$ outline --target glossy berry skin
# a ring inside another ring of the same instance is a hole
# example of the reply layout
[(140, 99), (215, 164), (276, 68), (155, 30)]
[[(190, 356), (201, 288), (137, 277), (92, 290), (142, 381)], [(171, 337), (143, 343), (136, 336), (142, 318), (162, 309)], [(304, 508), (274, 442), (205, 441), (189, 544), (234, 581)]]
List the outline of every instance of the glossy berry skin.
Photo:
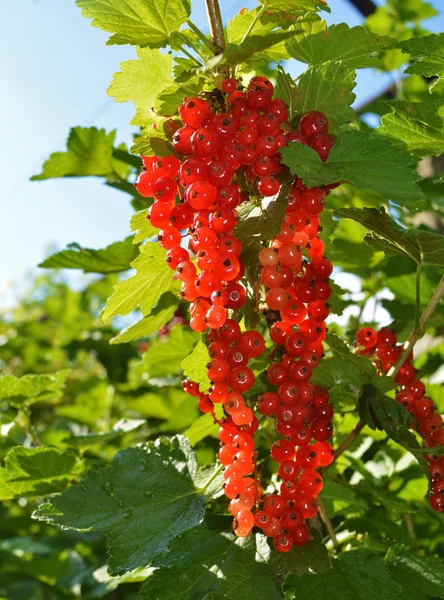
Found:
[(231, 78), (226, 78), (228, 79), (224, 79), (221, 83), (221, 90), (225, 93), (230, 94), (236, 90), (237, 86), (236, 80)]
[(324, 114), (318, 111), (311, 111), (303, 116), (301, 120), (299, 128), (302, 134), (308, 138), (328, 133), (329, 124), (327, 119)]
[(264, 503), (264, 510), (271, 514), (274, 517), (278, 518), (284, 513), (287, 508), (287, 504), (285, 500), (280, 495), (274, 494), (265, 498)]
[(282, 439), (273, 443), (271, 450), (271, 455), (274, 460), (280, 463), (284, 461), (291, 460), (293, 459), (295, 452), (295, 448), (293, 443), (288, 440)]
[(292, 548), (294, 544), (292, 535), (288, 534), (289, 533), (280, 534), (273, 539), (274, 546), (279, 552), (284, 553), (289, 552)]
[(357, 344), (366, 348), (371, 348), (375, 347), (378, 341), (378, 336), (377, 332), (373, 329), (369, 327), (364, 327), (359, 330), (356, 335), (356, 340)]
[(318, 135), (310, 139), (309, 143), (310, 147), (316, 151), (323, 162), (327, 161), (331, 149), (334, 145), (336, 141), (332, 136), (328, 135)]
[(202, 127), (208, 120), (211, 116), (212, 112), (209, 103), (202, 99), (197, 97), (185, 101), (178, 109), (180, 117), (185, 125), (187, 125), (195, 129)]

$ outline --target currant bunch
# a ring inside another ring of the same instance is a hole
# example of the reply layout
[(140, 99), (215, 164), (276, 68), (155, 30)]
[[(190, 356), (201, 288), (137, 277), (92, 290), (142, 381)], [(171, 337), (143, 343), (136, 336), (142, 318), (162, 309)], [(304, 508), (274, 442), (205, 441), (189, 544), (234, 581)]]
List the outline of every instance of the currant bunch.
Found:
[[(329, 314), (328, 300), (331, 294), (328, 278), (332, 271), (332, 264), (323, 256), (324, 245), (318, 234), (321, 229), (318, 215), (322, 212), (328, 191), (320, 188), (306, 189), (299, 180), (295, 182), (289, 196), (289, 204), (280, 232), (267, 248), (262, 249), (259, 257), (262, 267), (261, 280), (269, 290), (265, 297), (266, 303), (278, 316), (270, 328), (270, 335), (280, 359), (271, 364), (267, 373), (269, 381), (278, 390), (263, 394), (258, 400), (258, 410), (264, 415), (277, 417), (276, 429), (283, 438), (272, 444), (271, 457), (279, 463), (280, 493), (266, 497), (256, 525), (263, 526), (264, 533), (274, 538), (274, 545), (280, 552), (287, 552), (295, 545), (306, 545), (310, 535), (305, 519), (313, 518), (317, 511), (316, 497), (323, 487), (322, 475), (315, 469), (332, 463), (333, 451), (328, 441), (331, 437), (333, 412), (327, 389), (310, 384), (313, 370), (323, 356), (323, 344), (327, 331), (325, 320)], [(322, 127), (329, 127), (324, 117)]]
[[(422, 437), (427, 447), (444, 447), (444, 436), (443, 421), (432, 399), (426, 395), (426, 388), (423, 382), (417, 378), (417, 369), (412, 365), (413, 355), (410, 354), (395, 377), (396, 389), (395, 399), (405, 407), (413, 417), (410, 427)], [(356, 346), (359, 353), (370, 356), (381, 372), (386, 373), (399, 359), (403, 350), (403, 344), (398, 344), (396, 333), (387, 327), (381, 328), (378, 332), (369, 327), (363, 327), (356, 333)], [(429, 464), (429, 468), (431, 485), (430, 504), (433, 509), (439, 512), (444, 511), (444, 457), (436, 454), (424, 454)]]
[[(219, 436), (222, 445), (218, 458), (224, 467), (224, 493), (230, 500), (230, 510), (234, 517), (233, 531), (239, 536), (247, 536), (255, 524), (274, 537), (276, 548), (286, 552), (285, 536), (291, 531), (292, 544), (307, 544), (309, 533), (302, 520), (312, 516), (315, 496), (323, 485), (315, 468), (332, 460), (331, 446), (325, 442), (331, 435), (331, 409), (328, 403), (328, 392), (309, 384), (311, 370), (323, 354), (322, 342), (326, 332), (327, 301), (331, 292), (327, 280), (332, 266), (323, 256), (324, 245), (318, 236), (320, 229), (319, 217), (328, 189), (307, 189), (296, 179), (289, 196), (285, 220), (276, 239), (261, 251), (262, 283), (269, 288), (265, 298), (269, 308), (280, 312), (281, 320), (274, 325), (270, 334), (274, 343), (281, 346), (281, 361), (269, 368), (270, 383), (279, 386), (276, 406), (272, 413), (264, 412), (267, 399), (259, 398), (258, 409), (264, 414), (277, 414), (279, 433), (290, 438), (273, 445), (272, 456), (278, 458), (280, 444), (288, 441), (292, 446), (297, 471), (289, 478), (286, 470), (283, 486), (289, 488), (291, 482), (300, 487), (301, 494), (297, 508), (287, 492), (282, 497), (290, 521), (269, 507), (273, 502), (265, 499), (264, 510), (253, 513), (263, 493), (257, 475), (254, 435), (259, 425), (253, 409), (244, 398), (254, 383), (254, 374), (247, 363), (265, 351), (264, 337), (256, 331), (241, 332), (237, 319), (237, 311), (246, 302), (246, 291), (241, 281), (246, 270), (241, 257), (242, 244), (233, 232), (238, 219), (237, 206), (251, 194), (271, 196), (279, 192), (280, 148), (293, 141), (310, 145), (325, 161), (335, 140), (328, 133), (328, 121), (322, 114), (314, 111), (304, 116), (297, 131), (288, 124), (288, 110), (283, 100), (273, 97), (273, 84), (265, 77), (254, 77), (242, 91), (234, 79), (223, 80), (220, 91), (208, 100), (198, 96), (185, 100), (178, 112), (183, 124), (174, 134), (173, 143), (177, 156), (142, 156), (144, 168), (135, 185), (139, 193), (154, 200), (147, 217), (159, 229), (158, 242), (167, 250), (166, 261), (182, 283), (180, 296), (190, 303), (190, 326), (194, 331), (207, 332), (209, 360), (206, 368), (212, 387), (204, 394), (195, 382), (184, 380), (182, 389), (197, 398), (200, 411), (211, 414), (221, 426)], [(317, 458), (305, 464), (303, 445)], [(276, 368), (284, 375), (288, 398), (283, 399), (284, 392)], [(218, 421), (215, 412), (215, 404), (223, 405), (224, 417)], [(290, 399), (294, 385), (298, 387), (297, 398)], [(308, 446), (312, 436), (318, 445)], [(292, 526), (296, 512), (298, 527)]]

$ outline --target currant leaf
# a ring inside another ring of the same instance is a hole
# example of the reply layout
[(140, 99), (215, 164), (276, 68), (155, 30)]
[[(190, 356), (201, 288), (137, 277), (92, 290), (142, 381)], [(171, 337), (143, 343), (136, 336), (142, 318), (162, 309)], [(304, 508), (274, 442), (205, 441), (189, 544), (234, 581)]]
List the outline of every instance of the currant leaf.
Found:
[(78, 127), (74, 127), (70, 131), (67, 142), (67, 151), (52, 153), (49, 158), (44, 164), (42, 172), (38, 175), (31, 177), (33, 181), (64, 177), (100, 176), (114, 178), (125, 177), (128, 173), (128, 165), (114, 158), (114, 150), (115, 130), (108, 133), (103, 129)]
[(382, 117), (382, 124), (378, 131), (383, 134), (401, 140), (411, 152), (418, 156), (438, 156), (444, 152), (444, 100), (435, 100), (427, 102), (415, 102), (399, 101), (388, 104), (393, 112), (387, 114)]
[(392, 142), (391, 138), (375, 133), (368, 133), (356, 130), (347, 130), (340, 133), (326, 162), (322, 162), (316, 152), (305, 145), (294, 143), (282, 149), (283, 161), (290, 169), (293, 174), (298, 174), (308, 186), (327, 185), (340, 181), (347, 182), (361, 189), (375, 191), (383, 197), (412, 210), (420, 210), (424, 196), (416, 183), (419, 177), (413, 169), (414, 162), (408, 151)]
[(178, 305), (177, 299), (170, 291), (162, 295), (157, 305), (150, 314), (135, 324), (129, 327), (124, 329), (118, 334), (110, 340), (110, 344), (126, 343), (135, 340), (151, 336), (163, 327), (173, 317)]
[(136, 258), (138, 252), (137, 247), (133, 243), (132, 235), (121, 242), (116, 242), (103, 249), (97, 250), (82, 247), (76, 243), (69, 244), (68, 249), (51, 255), (42, 262), (38, 266), (42, 268), (69, 269), (80, 269), (86, 273), (115, 273), (128, 270), (131, 262)]
[(385, 252), (390, 255), (400, 255), (408, 257), (418, 263), (440, 267), (444, 267), (444, 241), (442, 236), (433, 232), (420, 229), (404, 228), (397, 224), (383, 209), (379, 210), (372, 208), (345, 208), (336, 210), (335, 215), (342, 218), (350, 218), (362, 224), (370, 232), (363, 238), (368, 244)]
[(140, 254), (130, 265), (136, 270), (136, 274), (128, 279), (116, 285), (114, 293), (109, 299), (102, 314), (103, 321), (108, 321), (112, 316), (128, 314), (139, 306), (143, 315), (148, 315), (164, 293), (168, 291), (177, 291), (179, 287), (178, 282), (172, 280), (173, 272), (165, 261), (165, 250), (154, 243), (149, 242), (144, 246), (140, 247)]
[(121, 72), (115, 73), (107, 93), (118, 102), (126, 102), (131, 101), (135, 104), (136, 112), (131, 124), (145, 127), (152, 123), (152, 109), (159, 94), (173, 82), (171, 77), (172, 67), (172, 55), (161, 53), (158, 49), (138, 48), (138, 60), (131, 60), (121, 63)]
[(84, 16), (93, 20), (91, 24), (96, 27), (113, 34), (108, 40), (107, 45), (122, 44), (131, 44), (142, 47), (147, 46), (154, 48), (162, 47), (174, 40), (174, 35), (190, 15), (191, 6), (188, 0), (77, 0), (76, 4), (81, 9)]
[(0, 467), (0, 501), (23, 497), (32, 497), (52, 494), (63, 491), (73, 479), (80, 477), (84, 469), (83, 461), (79, 460), (74, 454), (43, 446), (36, 448), (24, 448), (19, 446), (12, 449), (5, 458), (5, 467)]
[(119, 452), (108, 466), (96, 470), (86, 476), (79, 485), (73, 487), (39, 507), (35, 514), (35, 518), (57, 524), (70, 529), (98, 531), (107, 537), (109, 554), (109, 572), (115, 576), (150, 563), (154, 557), (166, 555), (174, 539), (196, 526), (202, 521), (205, 509), (203, 497), (193, 482), (198, 470), (195, 456), (185, 438), (180, 437), (160, 438), (141, 447), (127, 449)]

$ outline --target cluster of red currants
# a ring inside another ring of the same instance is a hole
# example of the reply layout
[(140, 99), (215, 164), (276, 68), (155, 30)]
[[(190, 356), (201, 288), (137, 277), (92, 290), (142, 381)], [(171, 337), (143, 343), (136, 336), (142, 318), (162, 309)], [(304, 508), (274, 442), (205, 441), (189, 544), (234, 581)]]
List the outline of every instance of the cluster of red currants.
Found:
[[(397, 387), (395, 399), (409, 411), (413, 418), (410, 426), (420, 434), (428, 448), (438, 447), (444, 447), (444, 438), (443, 419), (437, 411), (433, 400), (425, 395), (426, 391), (424, 383), (417, 378), (417, 369), (412, 365), (413, 356), (411, 352), (395, 377)], [(397, 344), (397, 337), (395, 332), (388, 328), (382, 328), (377, 332), (368, 326), (359, 330), (356, 335), (356, 344), (359, 353), (370, 356), (381, 372), (387, 373), (400, 357), (403, 350), (403, 344)], [(430, 504), (434, 510), (439, 512), (444, 510), (444, 456), (433, 454), (424, 454), (429, 464), (431, 487)]]
[[(238, 216), (236, 208), (252, 192), (264, 196), (274, 196), (279, 190), (280, 148), (293, 141), (305, 143), (316, 149), (324, 161), (335, 139), (328, 135), (328, 123), (323, 114), (314, 111), (304, 116), (298, 130), (292, 130), (288, 123), (288, 110), (283, 100), (273, 97), (273, 84), (264, 77), (254, 77), (242, 92), (234, 79), (223, 80), (219, 94), (223, 100), (210, 102), (200, 97), (188, 99), (178, 108), (183, 125), (173, 136), (175, 151), (181, 157), (141, 157), (145, 168), (135, 184), (140, 195), (155, 199), (147, 217), (159, 230), (159, 242), (167, 251), (166, 260), (182, 284), (180, 295), (190, 303), (190, 328), (201, 333), (207, 331), (209, 362), (206, 368), (212, 387), (204, 394), (195, 382), (184, 380), (182, 389), (198, 399), (199, 408), (217, 421), (214, 405), (223, 404), (225, 416), (220, 422), (220, 461), (224, 467), (224, 493), (230, 500), (230, 511), (234, 517), (233, 531), (239, 536), (247, 536), (255, 524), (275, 539), (275, 548), (285, 552), (293, 545), (305, 545), (309, 538), (309, 531), (303, 521), (316, 513), (315, 497), (322, 487), (322, 477), (313, 469), (330, 463), (333, 457), (330, 444), (332, 411), (328, 401), (328, 392), (309, 383), (312, 369), (323, 354), (322, 342), (326, 333), (327, 301), (331, 292), (327, 281), (332, 266), (323, 256), (324, 246), (318, 235), (320, 228), (319, 218), (327, 191), (319, 188), (307, 189), (296, 180), (289, 195), (285, 221), (275, 241), (261, 251), (262, 281), (269, 289), (265, 299), (270, 309), (281, 311), (281, 319), (272, 326), (270, 335), (282, 356), (268, 371), (271, 384), (280, 386), (276, 394), (269, 392), (258, 399), (258, 408), (265, 416), (277, 415), (278, 431), (291, 440), (282, 440), (273, 446), (272, 456), (281, 463), (279, 473), (283, 479), (281, 494), (266, 497), (262, 510), (253, 513), (253, 507), (258, 508), (262, 492), (257, 476), (254, 434), (260, 425), (252, 408), (246, 404), (244, 396), (253, 386), (255, 377), (247, 362), (265, 352), (265, 340), (257, 330), (241, 332), (235, 313), (246, 302), (246, 292), (241, 282), (245, 269), (241, 259), (242, 243), (233, 235)], [(303, 259), (304, 250), (310, 261)]]
[[(328, 190), (317, 188), (306, 189), (300, 181), (296, 181), (289, 195), (289, 203), (280, 232), (267, 248), (261, 250), (259, 258), (262, 267), (261, 280), (268, 289), (265, 299), (267, 306), (279, 315), (270, 328), (270, 336), (281, 358), (270, 365), (267, 373), (269, 382), (277, 388), (276, 392), (267, 392), (258, 398), (258, 411), (265, 415), (277, 417), (276, 429), (284, 438), (272, 444), (271, 455), (279, 464), (278, 474), (282, 481), (279, 494), (264, 499), (264, 509), (256, 514), (257, 526), (262, 526), (265, 534), (274, 537), (274, 545), (281, 552), (289, 551), (294, 545), (305, 545), (309, 538), (309, 530), (303, 521), (314, 516), (317, 511), (316, 495), (322, 490), (323, 481), (317, 467), (329, 465), (333, 459), (332, 449), (328, 441), (332, 434), (333, 409), (329, 402), (329, 391), (310, 383), (313, 370), (323, 356), (323, 343), (327, 330), (325, 320), (329, 314), (328, 300), (332, 292), (328, 281), (333, 266), (324, 256), (324, 244), (318, 235), (320, 228), (319, 215), (323, 209)], [(310, 113), (302, 119), (300, 129), (316, 134), (318, 122), (321, 130), (328, 130), (328, 123), (323, 115)]]

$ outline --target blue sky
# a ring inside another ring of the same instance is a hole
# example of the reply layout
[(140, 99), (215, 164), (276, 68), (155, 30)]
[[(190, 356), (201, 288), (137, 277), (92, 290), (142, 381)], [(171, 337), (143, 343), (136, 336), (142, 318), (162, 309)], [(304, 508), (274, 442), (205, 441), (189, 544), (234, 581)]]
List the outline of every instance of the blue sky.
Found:
[[(135, 57), (134, 49), (126, 46), (104, 46), (108, 35), (96, 28), (92, 28), (71, 0), (21, 0), (17, 2), (2, 2), (0, 8), (0, 37), (2, 41), (2, 57), (0, 61), (0, 77), (3, 84), (0, 99), (0, 127), (4, 152), (0, 164), (0, 174), (2, 182), (0, 244), (0, 305), (9, 305), (14, 299), (13, 281), (22, 285), (27, 276), (44, 257), (50, 246), (62, 249), (72, 240), (89, 247), (99, 248), (128, 235), (131, 210), (126, 195), (104, 186), (100, 179), (88, 178), (51, 180), (42, 182), (29, 182), (29, 176), (39, 172), (43, 162), (52, 152), (64, 149), (69, 128), (76, 125), (104, 127), (108, 130), (117, 128), (119, 141), (130, 142), (131, 130), (128, 124), (133, 114), (133, 105), (117, 104), (106, 95), (106, 90), (120, 62)], [(325, 17), (330, 22), (346, 22), (350, 25), (360, 24), (362, 17), (346, 0), (330, 0), (332, 14)], [(384, 75), (371, 76), (364, 71), (359, 77), (356, 91), (358, 104), (385, 86), (390, 76)], [(251, 8), (257, 4), (255, 0), (222, 0), (225, 21), (244, 6)], [(199, 27), (206, 29), (204, 0), (195, 0), (193, 18)], [(426, 24), (433, 31), (444, 31), (444, 18), (440, 16)], [(440, 0), (431, 0), (437, 8)]]

